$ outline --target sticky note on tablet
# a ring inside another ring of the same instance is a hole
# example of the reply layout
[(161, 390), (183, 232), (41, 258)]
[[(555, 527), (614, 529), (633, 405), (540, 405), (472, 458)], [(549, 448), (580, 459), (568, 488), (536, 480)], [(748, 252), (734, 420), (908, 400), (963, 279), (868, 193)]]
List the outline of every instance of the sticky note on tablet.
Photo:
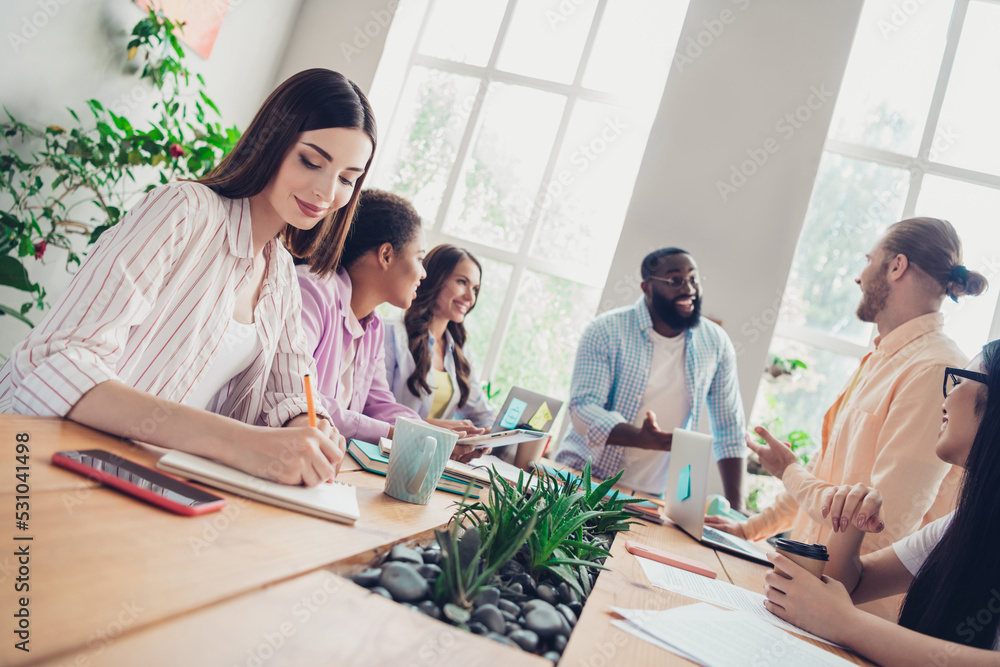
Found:
[(552, 419), (552, 415), (546, 401), (545, 403), (544, 400), (541, 405), (532, 418), (529, 420), (528, 424), (531, 429), (538, 431), (543, 431), (546, 424)]
[(691, 496), (691, 464), (681, 469), (679, 474), (677, 494), (677, 501), (683, 501), (687, 499)]
[(527, 405), (525, 401), (513, 397), (500, 423), (501, 429), (515, 429)]

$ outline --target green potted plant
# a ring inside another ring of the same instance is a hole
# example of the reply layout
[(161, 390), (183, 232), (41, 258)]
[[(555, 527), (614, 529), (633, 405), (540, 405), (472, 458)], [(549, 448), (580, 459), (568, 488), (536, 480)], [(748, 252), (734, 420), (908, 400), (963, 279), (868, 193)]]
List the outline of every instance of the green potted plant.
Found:
[[(83, 235), (87, 245), (94, 243), (105, 230), (118, 223), (135, 197), (162, 182), (205, 175), (234, 146), (241, 133), (234, 127), (222, 128), (218, 106), (206, 95), (203, 78), (187, 69), (184, 51), (174, 33), (180, 26), (153, 9), (135, 25), (128, 48), (128, 59), (141, 59), (140, 80), (152, 86), (155, 94), (150, 97), (155, 120), (140, 125), (95, 99), (87, 100), (84, 114), (69, 108), (74, 123), (65, 127), (54, 124), (41, 125), (22, 121), (5, 109), (6, 119), (0, 125), (4, 142), (0, 149), (0, 185), (9, 203), (0, 213), (0, 284), (25, 292), (27, 301), (14, 305), (0, 304), (0, 315), (11, 316), (32, 327), (29, 310), (46, 308), (46, 288), (30, 279), (28, 267), (55, 246), (67, 251), (66, 270), (79, 265), (81, 257), (74, 249), (71, 235)], [(143, 187), (148, 178), (155, 183)]]

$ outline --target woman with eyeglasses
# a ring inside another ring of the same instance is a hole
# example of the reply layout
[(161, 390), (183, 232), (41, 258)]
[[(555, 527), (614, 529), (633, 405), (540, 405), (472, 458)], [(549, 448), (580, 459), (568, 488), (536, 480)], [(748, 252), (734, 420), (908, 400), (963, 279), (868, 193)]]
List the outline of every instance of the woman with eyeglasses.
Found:
[[(1000, 339), (988, 343), (966, 369), (945, 369), (943, 419), (936, 446), (937, 457), (965, 469), (957, 510), (907, 537), (870, 554), (858, 556), (864, 532), (879, 532), (885, 527), (879, 517), (883, 499), (877, 490), (861, 484), (830, 488), (823, 497), (823, 515), (831, 520), (835, 533), (827, 546), (832, 557), (822, 581), (779, 553), (768, 554), (769, 559), (791, 578), (770, 571), (765, 577), (766, 608), (782, 618), (820, 636), (843, 645), (881, 665), (1000, 665), (1000, 566), (996, 547), (1000, 521), (1000, 388)], [(898, 624), (864, 612), (853, 605), (905, 592)]]

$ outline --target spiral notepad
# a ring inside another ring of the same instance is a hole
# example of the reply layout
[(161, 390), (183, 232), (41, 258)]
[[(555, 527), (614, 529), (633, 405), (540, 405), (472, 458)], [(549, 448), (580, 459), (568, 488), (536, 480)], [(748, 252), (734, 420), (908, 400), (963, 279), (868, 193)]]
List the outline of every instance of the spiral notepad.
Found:
[(315, 487), (291, 486), (262, 479), (211, 460), (184, 452), (174, 450), (162, 457), (156, 466), (165, 471), (239, 495), (280, 507), (352, 525), (360, 516), (355, 487), (337, 482), (324, 483)]

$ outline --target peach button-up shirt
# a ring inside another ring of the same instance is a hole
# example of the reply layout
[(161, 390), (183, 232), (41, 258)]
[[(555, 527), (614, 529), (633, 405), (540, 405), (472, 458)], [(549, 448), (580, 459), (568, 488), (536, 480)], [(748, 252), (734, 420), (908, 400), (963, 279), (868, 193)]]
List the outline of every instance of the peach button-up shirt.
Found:
[(952, 340), (943, 333), (943, 317), (939, 312), (916, 317), (875, 341), (875, 349), (863, 359), (858, 379), (848, 396), (851, 380), (824, 417), (821, 449), (807, 466), (790, 465), (782, 476), (786, 491), (779, 496), (774, 505), (746, 521), (744, 529), (749, 539), (765, 538), (791, 528), (791, 538), (808, 543), (828, 543), (832, 532), (829, 521), (821, 516), (821, 495), (833, 485), (861, 483), (877, 488), (883, 495), (882, 518), (886, 526), (882, 533), (866, 535), (861, 550), (862, 555), (885, 547), (954, 510), (962, 470), (938, 459), (934, 450), (941, 423), (943, 374), (945, 366), (964, 367), (969, 361)]

